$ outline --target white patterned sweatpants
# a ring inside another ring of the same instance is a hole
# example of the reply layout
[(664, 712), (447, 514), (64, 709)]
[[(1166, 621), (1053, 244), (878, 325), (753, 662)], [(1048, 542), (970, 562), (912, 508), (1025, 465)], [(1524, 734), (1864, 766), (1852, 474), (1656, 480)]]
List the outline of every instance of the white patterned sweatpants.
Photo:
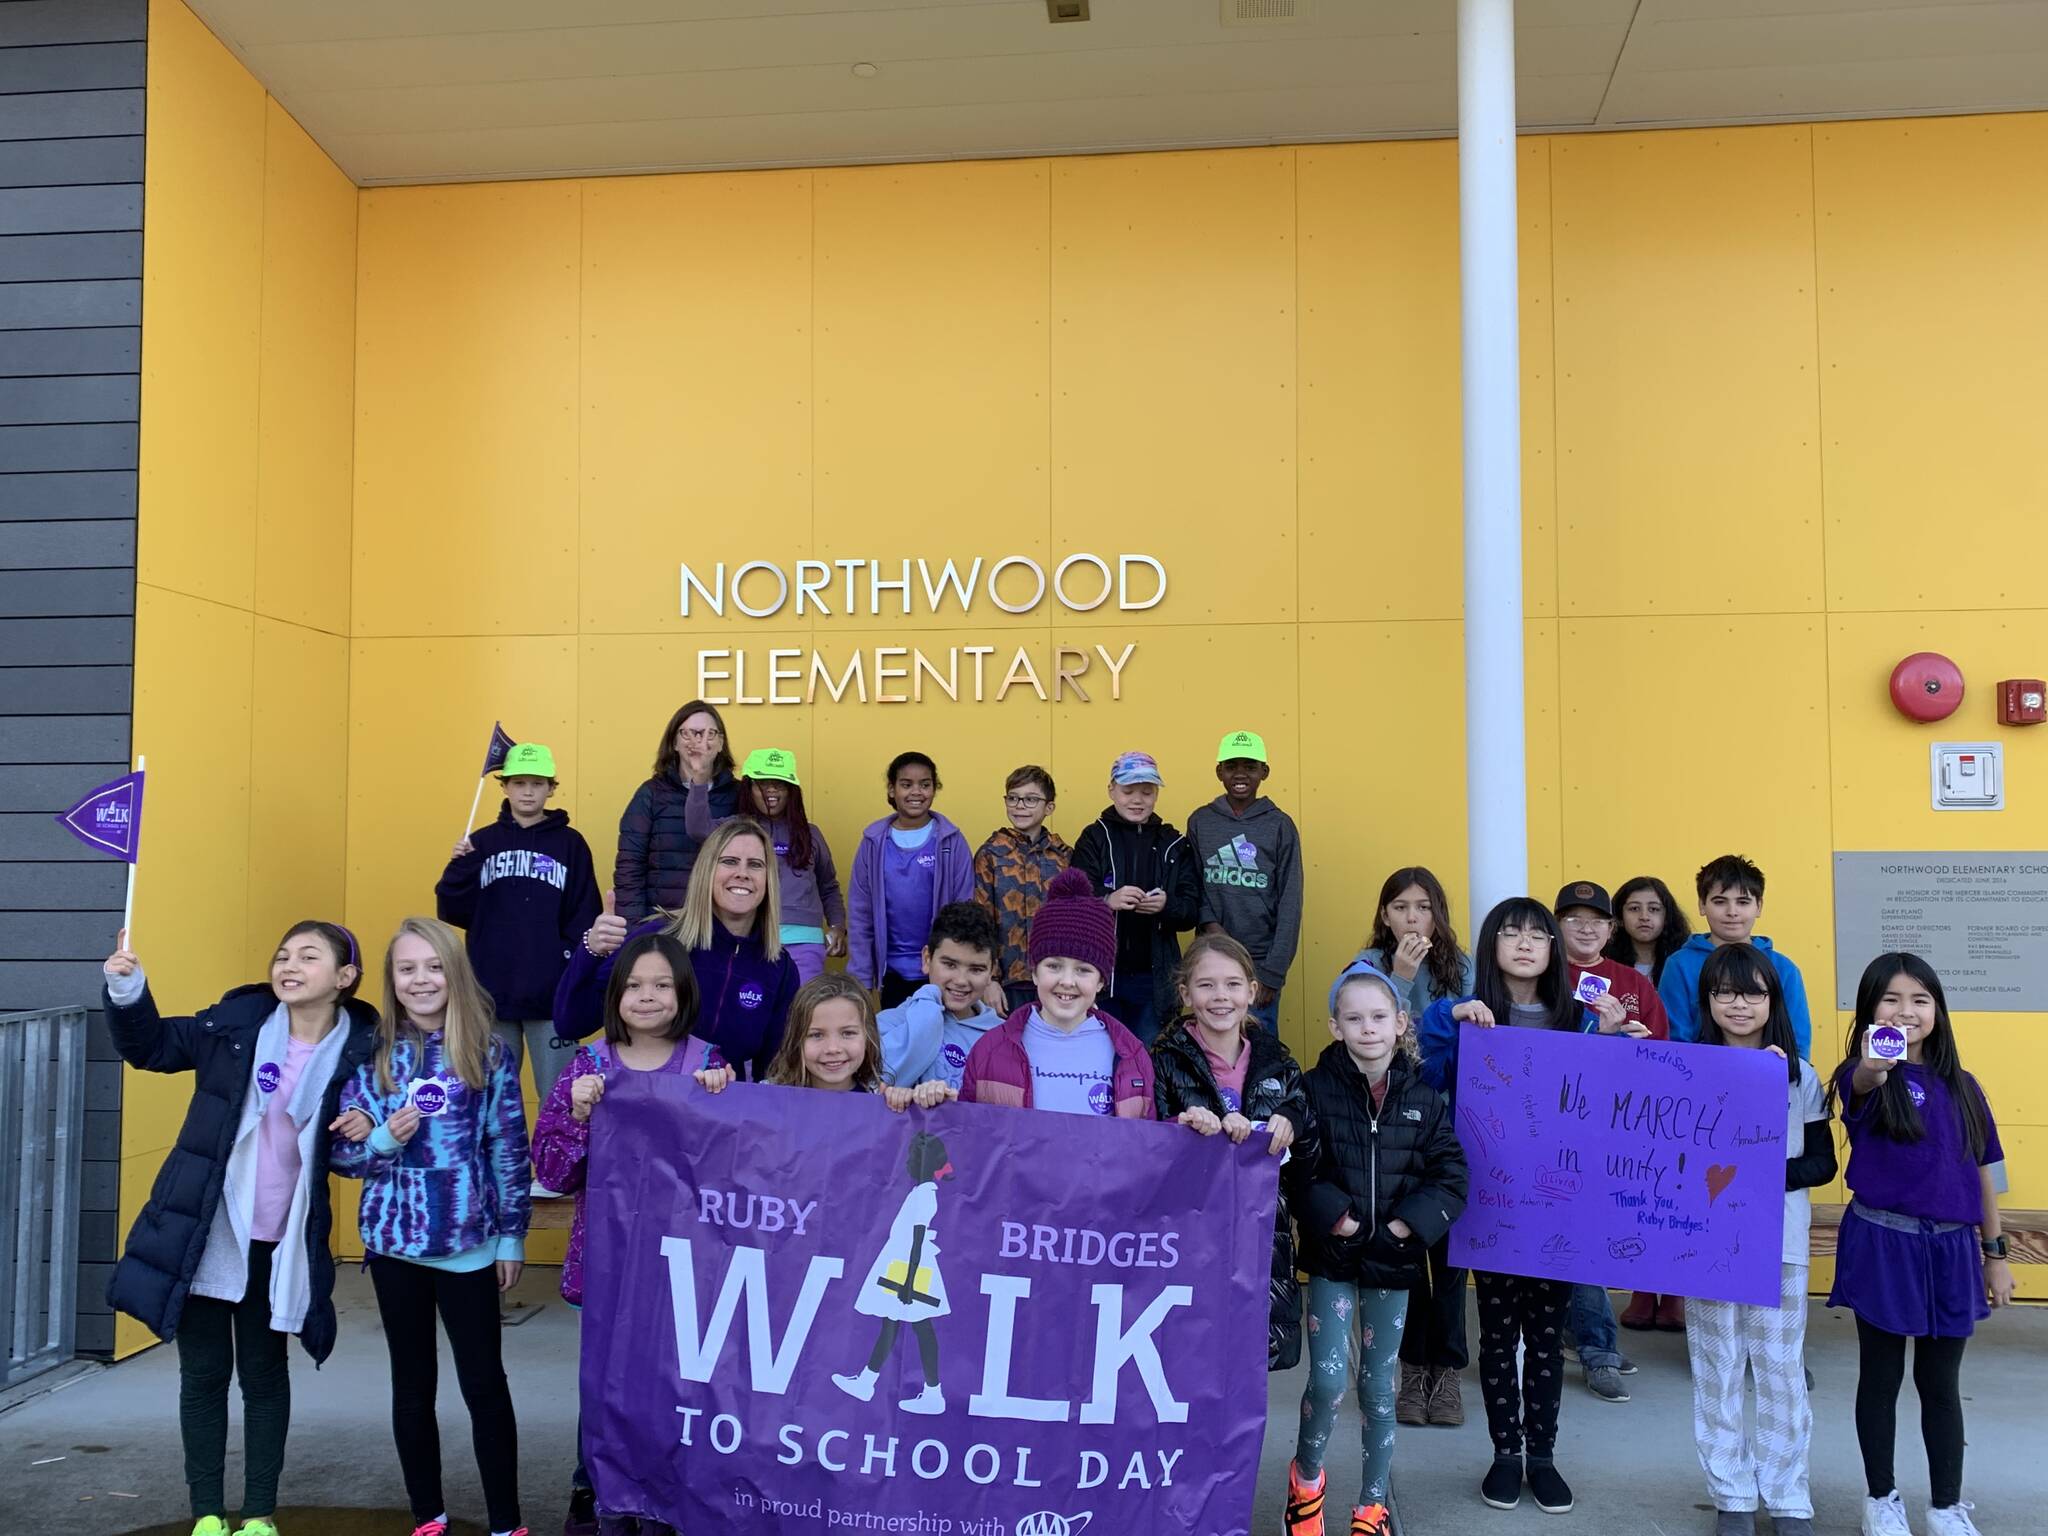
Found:
[[(1781, 1265), (1780, 1305), (1767, 1307), (1695, 1299), (1687, 1301), (1687, 1337), (1694, 1391), (1694, 1425), (1698, 1452), (1713, 1503), (1719, 1510), (1750, 1511), (1761, 1506), (1774, 1516), (1813, 1517), (1809, 1486), (1809, 1448), (1813, 1420), (1804, 1378), (1803, 1350), (1807, 1316), (1807, 1266), (1785, 1263)], [(1753, 1433), (1744, 1426), (1745, 1367), (1756, 1385), (1756, 1409)]]

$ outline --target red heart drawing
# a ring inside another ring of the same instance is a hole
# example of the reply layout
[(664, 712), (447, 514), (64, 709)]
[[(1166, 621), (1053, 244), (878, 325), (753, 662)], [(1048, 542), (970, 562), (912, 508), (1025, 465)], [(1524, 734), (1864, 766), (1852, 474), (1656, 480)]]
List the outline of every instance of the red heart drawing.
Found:
[(1710, 1165), (1706, 1171), (1706, 1182), (1710, 1205), (1733, 1180), (1737, 1171), (1736, 1166), (1731, 1164), (1724, 1165)]

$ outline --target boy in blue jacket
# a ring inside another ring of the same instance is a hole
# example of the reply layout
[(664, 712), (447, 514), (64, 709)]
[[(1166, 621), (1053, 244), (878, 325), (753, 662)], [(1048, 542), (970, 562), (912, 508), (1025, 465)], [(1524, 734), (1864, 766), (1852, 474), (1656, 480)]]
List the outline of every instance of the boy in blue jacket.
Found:
[(1795, 962), (1773, 949), (1770, 939), (1752, 934), (1763, 908), (1765, 876), (1758, 866), (1740, 855), (1726, 854), (1711, 861), (1698, 871), (1696, 885), (1700, 911), (1710, 931), (1694, 935), (1667, 960), (1658, 991), (1670, 1021), (1670, 1038), (1677, 1041), (1696, 1042), (1700, 1033), (1699, 978), (1707, 957), (1717, 946), (1748, 942), (1768, 956), (1779, 978), (1787, 1014), (1802, 1058), (1810, 1057), (1812, 1025), (1803, 978)]
[(949, 903), (938, 911), (921, 958), (927, 982), (898, 1006), (881, 1011), (877, 1019), (882, 1044), (884, 1084), (912, 1088), (927, 1081), (942, 1081), (957, 1091), (969, 1053), (987, 1031), (1003, 1023), (1004, 1016), (984, 1003), (1002, 939), (993, 917), (975, 901)]
[(546, 802), (558, 786), (555, 761), (548, 746), (529, 742), (513, 746), (498, 775), (506, 796), (496, 821), (461, 839), (436, 888), (437, 914), (443, 922), (466, 930), (466, 953), (496, 1009), (496, 1029), (518, 1076), (523, 1055), (531, 1053), (536, 1101), (544, 1103), (558, 1075), (574, 1057), (576, 1041), (558, 1041), (551, 1017), (554, 995), (571, 951), (598, 914), (601, 902), (589, 846), (564, 811), (547, 809)]

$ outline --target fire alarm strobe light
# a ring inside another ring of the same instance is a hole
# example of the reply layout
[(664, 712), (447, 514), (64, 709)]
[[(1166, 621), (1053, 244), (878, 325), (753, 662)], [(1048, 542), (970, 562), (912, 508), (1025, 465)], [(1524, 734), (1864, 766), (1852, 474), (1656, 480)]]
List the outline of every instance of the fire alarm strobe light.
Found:
[(1964, 693), (1964, 680), (1959, 668), (1946, 656), (1933, 652), (1919, 652), (1906, 657), (1897, 664), (1890, 677), (1890, 694), (1895, 707), (1908, 718), (1919, 723), (1931, 723), (1947, 718), (1960, 706)]
[(1998, 720), (2002, 725), (2030, 725), (2048, 722), (2048, 687), (2039, 679), (2007, 679), (1998, 683)]

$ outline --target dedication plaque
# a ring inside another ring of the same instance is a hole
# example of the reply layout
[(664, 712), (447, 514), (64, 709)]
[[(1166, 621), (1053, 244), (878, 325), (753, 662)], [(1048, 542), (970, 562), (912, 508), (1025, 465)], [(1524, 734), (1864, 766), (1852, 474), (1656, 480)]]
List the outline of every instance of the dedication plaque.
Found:
[(2048, 853), (1836, 852), (1834, 860), (1838, 1008), (1850, 1011), (1864, 966), (1882, 952), (1905, 951), (1920, 955), (1938, 972), (1952, 1011), (2032, 1011), (2048, 1009)]

